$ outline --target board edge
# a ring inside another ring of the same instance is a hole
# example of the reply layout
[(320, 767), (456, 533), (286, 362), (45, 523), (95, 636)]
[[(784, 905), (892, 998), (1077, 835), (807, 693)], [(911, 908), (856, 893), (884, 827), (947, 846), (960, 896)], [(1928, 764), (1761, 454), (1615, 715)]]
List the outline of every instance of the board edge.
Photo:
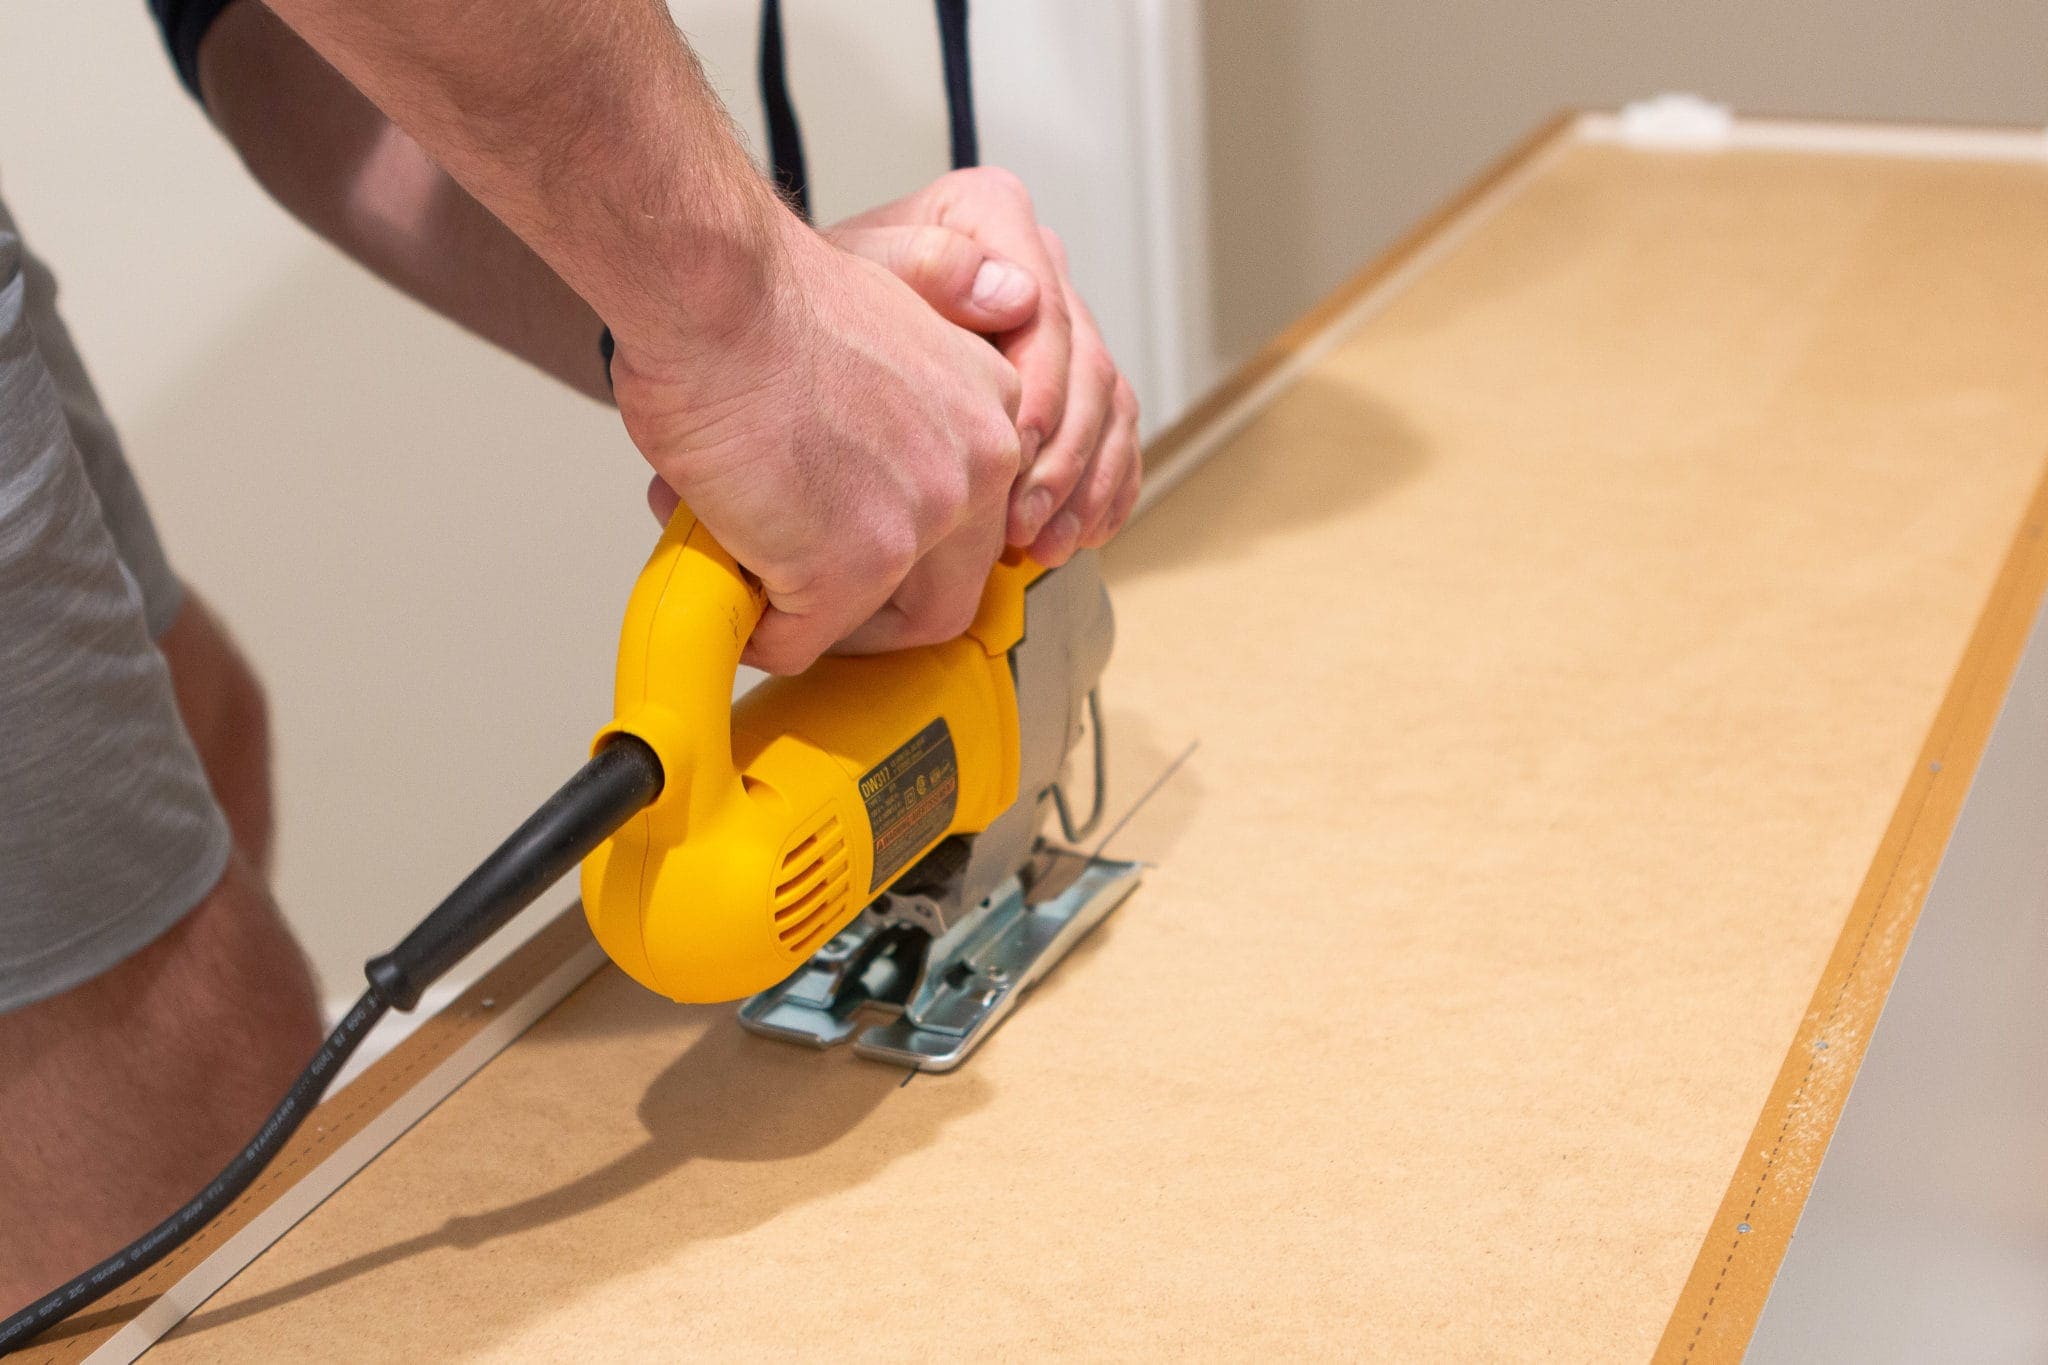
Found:
[(2029, 501), (1883, 835), (1662, 1333), (1653, 1358), (1660, 1365), (1740, 1360), (1745, 1352), (1790, 1242), (2013, 679), (2048, 587), (2048, 470), (2044, 472)]

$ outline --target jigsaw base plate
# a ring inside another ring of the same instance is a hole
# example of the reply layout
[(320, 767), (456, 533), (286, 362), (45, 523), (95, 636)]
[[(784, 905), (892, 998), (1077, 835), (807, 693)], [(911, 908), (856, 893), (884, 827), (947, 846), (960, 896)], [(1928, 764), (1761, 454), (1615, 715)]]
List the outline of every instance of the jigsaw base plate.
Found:
[(1083, 861), (1060, 891), (1029, 901), (1023, 881), (1014, 875), (939, 940), (890, 912), (887, 897), (860, 915), (786, 981), (747, 1000), (740, 1009), (741, 1024), (752, 1032), (822, 1048), (840, 1044), (856, 1033), (864, 1010), (894, 1017), (861, 1031), (852, 1044), (857, 1055), (926, 1071), (948, 1071), (959, 1065), (1042, 976), (1137, 887), (1143, 865), (1094, 857)]

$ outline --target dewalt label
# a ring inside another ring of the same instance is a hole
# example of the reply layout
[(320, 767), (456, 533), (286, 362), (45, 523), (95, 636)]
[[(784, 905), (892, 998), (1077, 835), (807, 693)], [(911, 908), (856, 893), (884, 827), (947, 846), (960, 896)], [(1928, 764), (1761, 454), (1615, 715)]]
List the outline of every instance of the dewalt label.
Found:
[(861, 778), (859, 786), (874, 837), (874, 870), (869, 892), (878, 891), (949, 828), (956, 810), (959, 782), (957, 758), (950, 732), (943, 718), (938, 718)]

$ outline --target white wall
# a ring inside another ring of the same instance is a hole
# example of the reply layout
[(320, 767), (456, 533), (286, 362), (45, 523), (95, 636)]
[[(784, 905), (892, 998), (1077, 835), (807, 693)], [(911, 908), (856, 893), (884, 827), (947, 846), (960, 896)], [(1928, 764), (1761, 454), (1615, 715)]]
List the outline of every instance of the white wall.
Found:
[[(68, 315), (183, 573), (223, 611), (270, 684), (279, 744), (281, 899), (333, 995), (354, 992), (362, 959), (390, 944), (576, 764), (606, 713), (618, 612), (655, 529), (640, 502), (645, 470), (609, 412), (563, 391), (375, 284), (269, 205), (176, 85), (141, 0), (8, 0), (0, 9), (0, 184), (32, 244), (57, 267)], [(1162, 333), (1145, 312), (1146, 275), (1159, 222), (1126, 145), (1146, 115), (1120, 65), (1158, 24), (1157, 7), (1061, 0), (1043, 5), (980, 5), (975, 38), (987, 157), (1015, 165), (1036, 185), (1043, 215), (1066, 233), (1084, 290), (1134, 368), (1160, 351)], [(788, 5), (790, 54), (821, 218), (835, 217), (914, 188), (947, 168), (936, 35), (926, 0), (796, 0)], [(677, 0), (677, 15), (758, 147), (753, 0)], [(1199, 220), (1198, 198), (1175, 210)]]

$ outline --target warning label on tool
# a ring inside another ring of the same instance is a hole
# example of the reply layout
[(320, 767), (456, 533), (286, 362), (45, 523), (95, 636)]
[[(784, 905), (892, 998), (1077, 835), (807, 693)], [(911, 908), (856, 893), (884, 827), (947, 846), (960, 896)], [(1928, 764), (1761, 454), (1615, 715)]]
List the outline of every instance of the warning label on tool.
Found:
[(955, 812), (958, 792), (958, 767), (953, 741), (943, 717), (935, 720), (860, 779), (860, 788), (874, 837), (874, 869), (870, 891), (877, 891), (948, 828)]

